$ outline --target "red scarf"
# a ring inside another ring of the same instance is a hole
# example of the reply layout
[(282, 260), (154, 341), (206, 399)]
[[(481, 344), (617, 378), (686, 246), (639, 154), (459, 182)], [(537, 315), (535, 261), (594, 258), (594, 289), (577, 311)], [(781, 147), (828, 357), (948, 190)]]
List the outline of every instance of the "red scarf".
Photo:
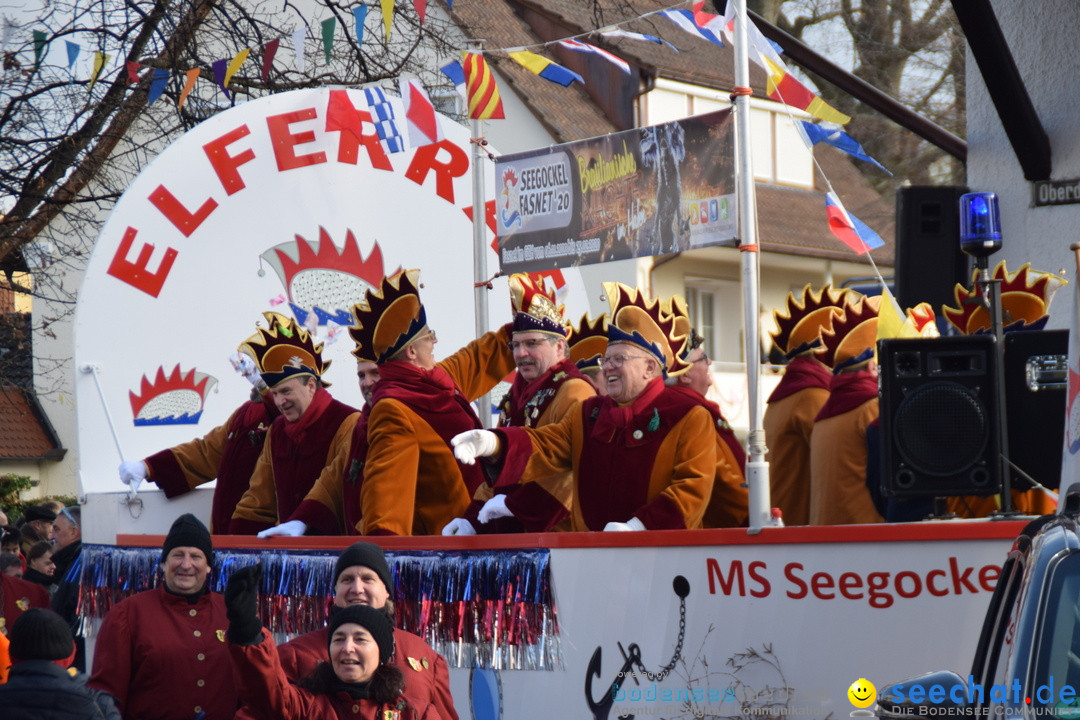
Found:
[(306, 431), (317, 421), (332, 401), (332, 396), (320, 386), (316, 391), (309, 405), (299, 419), (294, 422), (283, 421), (285, 435), (294, 443), (299, 444), (303, 442)]
[(815, 422), (830, 418), (853, 410), (873, 398), (877, 397), (878, 391), (878, 383), (876, 375), (870, 371), (865, 369), (850, 373), (843, 373), (833, 376), (830, 388), (830, 396), (816, 417)]
[(768, 399), (768, 403), (776, 402), (795, 393), (808, 388), (816, 388), (829, 389), (832, 379), (832, 374), (828, 367), (812, 357), (804, 355), (795, 358), (790, 361), (780, 382)]
[(539, 377), (531, 382), (526, 381), (519, 372), (516, 376), (510, 390), (500, 405), (501, 413), (500, 426), (533, 427), (556, 395), (561, 384), (572, 378), (585, 379), (574, 363), (565, 358), (551, 367)]
[(604, 396), (601, 400), (597, 422), (593, 429), (593, 434), (598, 437), (611, 437), (614, 431), (626, 427), (635, 416), (648, 408), (663, 391), (665, 387), (663, 379), (658, 377), (653, 379), (635, 399), (626, 405), (619, 405), (608, 396)]

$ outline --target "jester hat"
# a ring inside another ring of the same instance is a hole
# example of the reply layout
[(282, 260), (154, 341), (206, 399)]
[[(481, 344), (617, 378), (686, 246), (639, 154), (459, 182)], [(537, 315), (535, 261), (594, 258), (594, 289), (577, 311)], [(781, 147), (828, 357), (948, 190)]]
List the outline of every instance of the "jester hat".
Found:
[(356, 345), (352, 354), (359, 360), (379, 364), (390, 360), (406, 346), (428, 330), (425, 309), (418, 296), (419, 278), (419, 269), (400, 271), (382, 280), (378, 289), (367, 290), (364, 301), (352, 307), (355, 323), (348, 330)]
[(306, 375), (320, 379), (332, 362), (322, 360), (322, 343), (316, 344), (310, 334), (292, 318), (273, 312), (263, 312), (268, 328), (257, 327), (257, 332), (242, 343), (238, 349), (252, 357), (263, 380), (271, 388), (294, 377)]

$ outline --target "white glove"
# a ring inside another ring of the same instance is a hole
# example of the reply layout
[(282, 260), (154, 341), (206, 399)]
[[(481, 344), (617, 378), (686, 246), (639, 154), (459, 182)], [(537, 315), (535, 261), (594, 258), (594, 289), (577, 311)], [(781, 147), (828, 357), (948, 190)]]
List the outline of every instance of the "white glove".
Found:
[(266, 538), (275, 536), (298, 537), (302, 536), (306, 533), (307, 525), (303, 521), (297, 520), (292, 520), (261, 531), (257, 535), (258, 538)]
[(486, 430), (471, 430), (456, 435), (452, 440), (455, 456), (461, 463), (473, 465), (477, 457), (485, 457), (497, 454), (499, 447), (498, 436), (493, 432)]
[(267, 389), (266, 383), (262, 378), (254, 361), (247, 353), (235, 352), (229, 359), (235, 370), (239, 373), (261, 392)]
[(506, 506), (506, 494), (497, 494), (487, 501), (478, 514), (478, 520), (482, 523), (487, 523), (495, 519), (505, 517), (514, 517), (513, 513)]
[(476, 531), (470, 522), (463, 518), (455, 518), (444, 527), (441, 532), (443, 536), (460, 536), (475, 535)]
[(612, 521), (606, 524), (603, 531), (642, 531), (646, 529), (642, 522), (634, 516), (630, 520), (625, 523)]
[(148, 469), (144, 462), (140, 460), (138, 461), (125, 461), (120, 464), (118, 470), (120, 479), (122, 483), (129, 485), (132, 492), (136, 492), (140, 484), (148, 478)]

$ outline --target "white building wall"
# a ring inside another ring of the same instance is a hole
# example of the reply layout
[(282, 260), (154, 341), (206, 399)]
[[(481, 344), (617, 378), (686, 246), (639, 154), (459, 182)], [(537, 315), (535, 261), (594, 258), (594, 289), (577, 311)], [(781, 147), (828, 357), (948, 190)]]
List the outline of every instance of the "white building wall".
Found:
[[(1031, 261), (1034, 269), (1049, 271), (1063, 270), (1070, 283), (1077, 280), (1076, 266), (1068, 245), (1080, 241), (1080, 205), (1053, 207), (1033, 207), (1031, 182), (1026, 181), (973, 57), (969, 51), (967, 69), (968, 186), (975, 191), (990, 191), (998, 193), (1005, 247), (992, 258), (992, 264), (1003, 258), (1011, 270)], [(1073, 0), (1046, 0), (1019, 3), (1008, 0), (992, 0), (992, 5), (1031, 99), (1050, 141), (1052, 153), (1052, 179), (1059, 180), (1080, 178), (1080, 59), (1075, 50), (1080, 32), (1080, 6)], [(1065, 291), (1052, 305), (1050, 327), (1066, 327), (1071, 313)]]

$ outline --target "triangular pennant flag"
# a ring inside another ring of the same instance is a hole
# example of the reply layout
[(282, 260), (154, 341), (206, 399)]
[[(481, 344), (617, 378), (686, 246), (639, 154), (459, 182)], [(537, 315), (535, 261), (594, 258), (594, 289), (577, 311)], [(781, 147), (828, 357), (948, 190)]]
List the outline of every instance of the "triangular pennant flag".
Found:
[(68, 59), (68, 68), (70, 71), (72, 67), (79, 55), (81, 50), (81, 46), (71, 41), (65, 41)]
[(243, 49), (236, 54), (226, 68), (223, 85), (228, 86), (232, 78), (246, 60), (250, 53), (250, 49)]
[(694, 15), (691, 11), (680, 9), (671, 9), (667, 10), (661, 10), (658, 14), (666, 18), (686, 32), (723, 48), (724, 44), (715, 28), (705, 28), (698, 25), (695, 20)]
[(887, 339), (899, 337), (904, 323), (904, 317), (899, 305), (887, 286), (883, 286), (881, 294), (882, 298), (878, 313), (877, 340)]
[(225, 83), (225, 78), (227, 67), (227, 61), (224, 59), (220, 59), (212, 63), (212, 69), (215, 81), (222, 89), (226, 98), (231, 100), (231, 96)]
[(295, 54), (297, 67), (297, 71), (301, 73), (305, 72), (304, 35), (305, 32), (303, 28), (298, 28), (292, 32), (291, 36)]
[(139, 81), (138, 72), (141, 67), (139, 63), (132, 61), (126, 61), (125, 66), (127, 74), (127, 84), (137, 84)]
[(280, 43), (280, 39), (273, 39), (264, 46), (261, 69), (261, 78), (264, 83), (268, 82), (270, 72), (272, 68), (273, 61)]
[(529, 51), (508, 52), (511, 58), (520, 65), (534, 74), (565, 87), (576, 81), (584, 83), (583, 78), (576, 73), (544, 57)]
[(329, 65), (334, 41), (334, 35), (336, 28), (336, 17), (331, 17), (321, 22), (323, 44), (325, 61)]
[(368, 87), (363, 90), (379, 137), (383, 141), (388, 152), (393, 153), (399, 152), (405, 149), (403, 141), (395, 120), (395, 113), (393, 107), (382, 89), (378, 87)]
[(192, 68), (185, 72), (186, 80), (178, 100), (178, 109), (182, 109), (188, 96), (194, 87), (197, 80), (200, 74), (200, 68)]
[(677, 48), (669, 42), (659, 37), (620, 29), (611, 29), (609, 30), (602, 30), (598, 33), (603, 37), (614, 38), (622, 38), (667, 45), (676, 52), (679, 52)]
[(625, 73), (630, 74), (631, 70), (629, 65), (626, 61), (603, 49), (591, 44), (572, 39), (559, 41), (558, 45), (574, 51), (595, 54), (609, 61)]
[(153, 78), (148, 92), (147, 105), (151, 105), (161, 96), (164, 91), (170, 74), (168, 69), (157, 68), (153, 70)]
[(464, 72), (460, 63), (456, 61), (452, 61), (439, 69), (447, 78), (449, 78), (462, 98), (467, 102), (468, 98), (466, 90), (466, 86)]
[(88, 92), (92, 90), (102, 69), (108, 60), (108, 54), (101, 52), (95, 52), (89, 83)]
[(381, 7), (385, 32), (385, 38), (387, 42), (390, 40), (395, 0), (381, 0)]
[(34, 30), (32, 34), (33, 38), (35, 61), (35, 68), (39, 67), (45, 53), (47, 42), (47, 37), (45, 32), (38, 30)]
[(857, 218), (846, 211), (839, 199), (834, 193), (830, 192), (826, 196), (826, 209), (830, 231), (839, 239), (852, 250), (858, 254), (865, 254), (874, 249), (883, 246), (884, 242), (876, 233)]
[(504, 119), (505, 115), (501, 99), (494, 76), (482, 54), (465, 52), (463, 56), (463, 71), (465, 76), (468, 107), (468, 118), (473, 119)]
[(412, 147), (419, 147), (443, 140), (443, 134), (436, 111), (423, 87), (416, 81), (412, 79), (402, 79), (400, 83), (400, 94), (405, 107), (405, 114), (408, 121), (409, 141)]
[(358, 112), (352, 103), (348, 95), (348, 91), (343, 89), (330, 90), (330, 96), (328, 104), (325, 129), (329, 132), (335, 131), (346, 132), (354, 136), (359, 143), (361, 139), (362, 127)]
[(851, 118), (832, 107), (813, 92), (807, 88), (786, 70), (786, 66), (778, 65), (772, 60), (768, 58), (763, 58), (769, 75), (767, 82), (767, 93), (770, 98), (782, 102), (787, 105), (801, 109), (823, 120), (843, 125), (849, 122)]
[(363, 39), (364, 25), (368, 11), (368, 5), (362, 4), (353, 9), (355, 24), (355, 32), (358, 45), (363, 45)]
[(804, 134), (810, 146), (822, 142), (832, 146), (858, 159), (872, 163), (890, 175), (893, 175), (875, 159), (867, 154), (859, 142), (850, 135), (842, 130), (822, 127), (821, 125), (807, 121), (798, 121), (797, 126)]
[(426, 9), (426, 0), (413, 0), (414, 8), (419, 18), (421, 25), (425, 22)]

